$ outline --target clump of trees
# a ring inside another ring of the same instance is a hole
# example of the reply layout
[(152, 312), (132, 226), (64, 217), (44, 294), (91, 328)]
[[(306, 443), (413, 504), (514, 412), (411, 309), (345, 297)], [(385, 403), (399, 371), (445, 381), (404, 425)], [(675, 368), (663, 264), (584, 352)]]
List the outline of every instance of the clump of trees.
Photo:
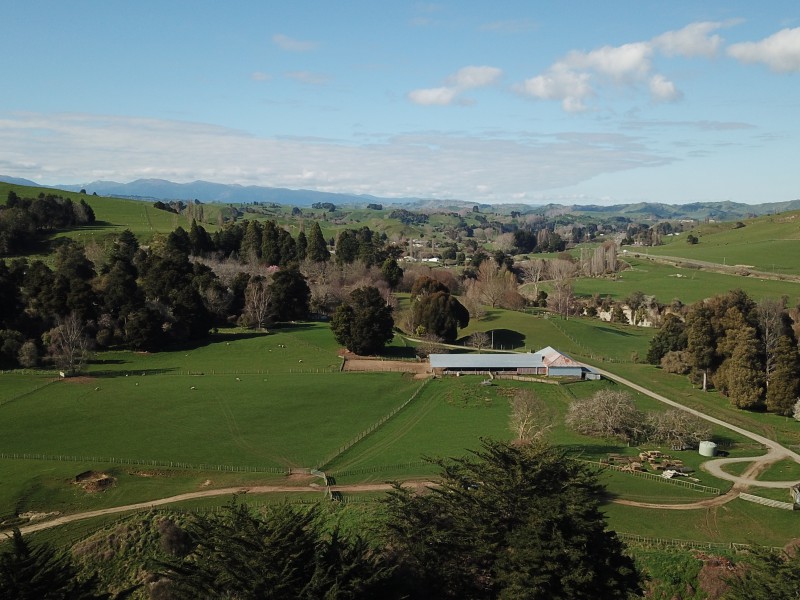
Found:
[(566, 416), (566, 424), (579, 433), (589, 436), (620, 439), (629, 445), (645, 442), (668, 446), (677, 449), (697, 447), (700, 441), (708, 439), (712, 428), (701, 419), (679, 409), (671, 409), (664, 411), (654, 411), (645, 413), (639, 410), (628, 393), (614, 390), (601, 390), (589, 398), (578, 400), (571, 403)]
[(95, 223), (95, 212), (82, 198), (78, 203), (58, 195), (41, 193), (35, 198), (22, 198), (12, 190), (8, 194), (5, 205), (0, 205), (0, 256), (16, 254), (24, 251), (40, 240), (42, 235), (57, 230)]
[(385, 598), (397, 597), (391, 586), (394, 567), (388, 555), (374, 548), (359, 536), (345, 536), (337, 526), (328, 531), (323, 525), (320, 509), (298, 510), (287, 504), (267, 507), (262, 514), (254, 513), (248, 506), (233, 501), (223, 513), (196, 517), (185, 527), (189, 540), (189, 551), (160, 563), (160, 574), (156, 585), (163, 597), (192, 599), (218, 597), (223, 590), (226, 597), (245, 598), (291, 598), (311, 600), (321, 598)]
[(687, 372), (691, 378), (705, 390), (712, 386), (728, 398), (735, 407), (746, 409), (765, 410), (789, 416), (800, 395), (800, 360), (794, 322), (784, 300), (766, 299), (757, 304), (743, 291), (735, 290), (689, 306), (683, 319), (677, 315), (667, 315), (648, 349), (647, 360), (652, 364), (661, 364), (671, 372)]

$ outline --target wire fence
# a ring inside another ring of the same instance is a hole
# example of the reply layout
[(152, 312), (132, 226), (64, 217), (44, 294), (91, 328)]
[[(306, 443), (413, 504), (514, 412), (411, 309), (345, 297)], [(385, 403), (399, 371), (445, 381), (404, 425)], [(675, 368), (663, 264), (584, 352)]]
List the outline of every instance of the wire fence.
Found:
[(380, 419), (368, 428), (343, 445), (321, 462), (316, 468), (321, 470), (327, 466), (340, 456), (346, 452), (356, 444), (382, 426), (415, 399), (428, 383), (431, 379), (426, 379), (415, 391), (408, 399)]
[(718, 488), (704, 485), (678, 478), (668, 478), (644, 471), (633, 470), (628, 468), (623, 467), (586, 459), (574, 459), (582, 462), (592, 464), (604, 468), (609, 469), (639, 477), (672, 485), (680, 486), (702, 493), (717, 495), (721, 495), (721, 490)]
[[(738, 551), (752, 549), (754, 545), (741, 543), (729, 542), (711, 542), (643, 536), (643, 535), (619, 532), (615, 532), (617, 536), (628, 545), (685, 548), (715, 550), (727, 550)], [(779, 547), (771, 547), (770, 549), (774, 551), (782, 551), (783, 549)]]
[(60, 380), (54, 379), (55, 380), (48, 381), (36, 387), (23, 392), (15, 396), (5, 399), (0, 400), (0, 407), (10, 403), (21, 400), (38, 392), (58, 382)]
[(283, 475), (290, 475), (292, 471), (289, 467), (276, 467), (237, 465), (208, 464), (204, 463), (196, 464), (180, 461), (121, 458), (117, 457), (61, 455), (53, 455), (38, 453), (12, 453), (0, 452), (1, 459), (52, 461), (103, 464), (114, 464), (134, 466), (165, 468), (172, 468), (197, 471), (208, 471), (254, 473), (263, 473)]
[(414, 461), (410, 462), (391, 465), (384, 465), (351, 469), (347, 469), (339, 471), (331, 471), (332, 475), (339, 477), (376, 473), (380, 473), (402, 471), (410, 469), (414, 469), (426, 466), (436, 467), (436, 465), (427, 461)]

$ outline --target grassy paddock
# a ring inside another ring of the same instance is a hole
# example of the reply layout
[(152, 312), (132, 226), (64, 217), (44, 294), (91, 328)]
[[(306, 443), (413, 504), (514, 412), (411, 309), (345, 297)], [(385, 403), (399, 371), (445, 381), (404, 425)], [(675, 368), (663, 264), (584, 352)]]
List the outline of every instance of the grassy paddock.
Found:
[(675, 511), (632, 507), (615, 504), (607, 504), (604, 509), (610, 527), (617, 531), (657, 538), (690, 540), (708, 542), (729, 542), (773, 546), (782, 546), (797, 536), (797, 512), (775, 509), (740, 500), (734, 500), (721, 506), (704, 509)]
[[(655, 296), (658, 301), (667, 304), (677, 297), (686, 305), (737, 288), (744, 290), (748, 295), (757, 300), (767, 297), (779, 298), (783, 295), (788, 295), (792, 306), (800, 296), (800, 283), (794, 282), (763, 279), (753, 277), (719, 273), (704, 270), (675, 267), (628, 255), (624, 259), (632, 266), (613, 278), (581, 278), (575, 281), (575, 293), (580, 296), (589, 297), (597, 293), (602, 297), (609, 296), (615, 300), (621, 301), (638, 291)], [(800, 241), (794, 244), (800, 247)], [(664, 249), (663, 254), (670, 254)]]

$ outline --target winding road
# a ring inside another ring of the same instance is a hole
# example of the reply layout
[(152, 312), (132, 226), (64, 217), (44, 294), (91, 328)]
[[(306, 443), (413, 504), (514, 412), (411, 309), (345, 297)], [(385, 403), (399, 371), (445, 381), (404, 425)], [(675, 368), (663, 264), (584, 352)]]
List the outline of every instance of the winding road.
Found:
[[(229, 496), (240, 494), (309, 493), (321, 494), (326, 488), (322, 486), (240, 486), (234, 487), (213, 489), (191, 492), (164, 498), (133, 504), (64, 515), (46, 521), (42, 521), (19, 527), (20, 531), (23, 535), (81, 520), (125, 512), (146, 510), (183, 501), (222, 496)], [(331, 486), (327, 489), (332, 492), (343, 492), (356, 493), (386, 491), (392, 489), (392, 485), (385, 483), (377, 484), (357, 484), (345, 486)], [(403, 487), (419, 489), (436, 484), (425, 481), (411, 481), (402, 483)], [(11, 530), (0, 531), (0, 536), (10, 537)]]
[[(723, 458), (704, 462), (701, 468), (715, 477), (733, 482), (734, 486), (733, 490), (721, 498), (737, 490), (735, 496), (746, 487), (779, 488), (787, 489), (800, 483), (800, 481), (762, 481), (755, 479), (768, 465), (786, 459), (793, 460), (800, 465), (800, 454), (789, 449), (775, 441), (699, 411), (685, 406), (615, 374), (598, 368), (592, 367), (598, 372), (607, 378), (637, 391), (668, 405), (740, 434), (763, 445), (768, 449), (766, 454), (755, 457)], [(722, 468), (725, 464), (748, 462), (753, 464), (739, 476), (727, 473)]]

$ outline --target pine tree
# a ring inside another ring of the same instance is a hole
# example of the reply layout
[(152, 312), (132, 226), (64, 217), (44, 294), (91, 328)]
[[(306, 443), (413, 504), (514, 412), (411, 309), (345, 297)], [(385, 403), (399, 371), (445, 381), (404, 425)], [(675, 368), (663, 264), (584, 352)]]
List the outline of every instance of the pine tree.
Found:
[(715, 353), (715, 339), (711, 321), (711, 311), (702, 303), (693, 308), (687, 317), (686, 324), (687, 349), (692, 359), (693, 369), (697, 372), (702, 374), (702, 390), (707, 391), (708, 371), (714, 365)]
[(109, 594), (101, 594), (96, 590), (97, 580), (80, 581), (77, 576), (77, 570), (68, 555), (58, 555), (52, 546), (46, 544), (33, 547), (22, 536), (18, 529), (14, 529), (9, 546), (0, 547), (0, 598), (18, 600), (97, 600), (110, 598)]
[(600, 510), (604, 490), (587, 466), (567, 458), (562, 452), (542, 443), (521, 446), (485, 439), (481, 448), (466, 458), (435, 462), (441, 467), (440, 485), (421, 495), (396, 486), (388, 497), (388, 546), (394, 549), (401, 562), (400, 568), (409, 587), (408, 597), (420, 599), (529, 599), (536, 600), (625, 599), (640, 590), (640, 578), (633, 560), (624, 554), (624, 547), (613, 532), (606, 530), (604, 517)]
[(239, 254), (242, 259), (254, 263), (258, 261), (262, 254), (262, 226), (257, 220), (249, 220), (241, 241), (240, 250)]
[(383, 554), (358, 537), (344, 538), (336, 527), (327, 534), (319, 523), (317, 507), (300, 511), (286, 504), (268, 507), (263, 516), (253, 512), (245, 505), (233, 503), (221, 514), (196, 517), (187, 528), (194, 549), (185, 557), (161, 563), (163, 577), (170, 581), (169, 597), (178, 599), (235, 598), (257, 598), (315, 600), (321, 598), (336, 600), (351, 598), (395, 598), (386, 584), (392, 573), (392, 568)]
[(793, 408), (800, 397), (800, 356), (797, 349), (789, 335), (783, 335), (778, 338), (773, 351), (773, 367), (766, 395), (766, 406), (768, 411), (777, 413), (786, 416), (792, 416)]
[(757, 408), (763, 403), (764, 385), (764, 371), (760, 361), (756, 331), (751, 327), (743, 327), (737, 331), (734, 337), (735, 343), (731, 357), (727, 360), (725, 373), (727, 382), (727, 392), (732, 404), (738, 408), (749, 409)]
[(313, 262), (327, 262), (330, 258), (330, 253), (318, 222), (315, 222), (308, 237), (308, 244), (306, 254), (307, 259)]
[(379, 351), (392, 339), (394, 323), (392, 316), (392, 309), (388, 306), (377, 288), (370, 286), (355, 289), (350, 295), (349, 300), (338, 307), (335, 312), (331, 322), (331, 328), (337, 341), (354, 353), (364, 355), (373, 354)]
[(301, 261), (305, 260), (307, 252), (308, 241), (305, 232), (301, 230), (298, 234), (296, 242), (297, 252), (297, 258)]

